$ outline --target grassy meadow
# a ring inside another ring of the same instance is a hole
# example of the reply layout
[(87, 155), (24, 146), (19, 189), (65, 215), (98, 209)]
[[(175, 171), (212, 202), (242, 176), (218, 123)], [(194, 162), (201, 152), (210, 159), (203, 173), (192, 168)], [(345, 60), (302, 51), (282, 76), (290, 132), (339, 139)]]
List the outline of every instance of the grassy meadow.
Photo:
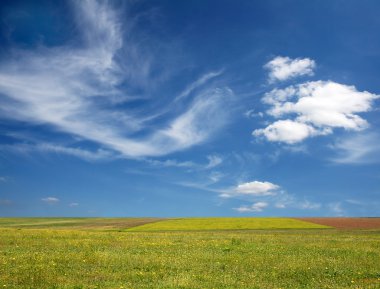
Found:
[[(182, 219), (172, 223), (174, 230), (167, 229), (169, 220), (145, 219), (0, 219), (0, 288), (182, 288), (380, 288), (380, 230), (357, 230), (353, 231), (314, 227), (293, 229), (275, 228), (274, 223), (282, 220), (266, 219), (269, 229), (263, 228), (263, 221), (254, 218), (234, 219), (218, 218), (220, 223), (235, 223), (244, 227), (239, 230), (217, 229), (213, 228), (194, 230), (196, 225), (209, 223), (203, 219)], [(150, 222), (151, 226), (156, 225), (154, 231), (142, 228)], [(185, 230), (191, 221), (195, 222), (192, 230)], [(157, 231), (160, 222), (164, 229)], [(131, 223), (135, 225), (135, 231), (131, 231)], [(250, 229), (245, 228), (251, 219)], [(217, 221), (211, 219), (205, 219), (213, 223)], [(257, 226), (251, 225), (256, 222)]]

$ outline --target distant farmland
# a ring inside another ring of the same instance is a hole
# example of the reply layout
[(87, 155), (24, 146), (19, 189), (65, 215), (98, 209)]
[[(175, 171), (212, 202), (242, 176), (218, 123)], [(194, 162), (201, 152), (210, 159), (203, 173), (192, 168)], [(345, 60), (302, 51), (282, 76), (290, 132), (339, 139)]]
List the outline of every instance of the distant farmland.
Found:
[(158, 222), (152, 222), (139, 226), (133, 227), (128, 231), (186, 231), (209, 230), (240, 230), (275, 229), (301, 229), (332, 228), (328, 226), (317, 224), (305, 221), (288, 218), (182, 218), (178, 219), (165, 220)]
[(179, 288), (380, 288), (380, 228), (374, 225), (380, 219), (359, 219), (358, 223), (371, 222), (371, 228), (355, 230), (323, 225), (319, 220), (276, 218), (191, 218), (187, 219), (123, 218), (106, 219), (98, 218), (0, 218), (0, 288)]

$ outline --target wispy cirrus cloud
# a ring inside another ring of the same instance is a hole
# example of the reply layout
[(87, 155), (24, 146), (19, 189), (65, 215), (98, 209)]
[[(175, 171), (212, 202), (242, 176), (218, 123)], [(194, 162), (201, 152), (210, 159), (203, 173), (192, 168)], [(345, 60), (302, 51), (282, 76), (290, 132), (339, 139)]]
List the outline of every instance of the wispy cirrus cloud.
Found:
[(58, 198), (54, 197), (44, 197), (46, 198), (42, 198), (41, 201), (50, 205), (53, 205), (58, 203), (61, 201)]
[(201, 170), (206, 170), (214, 168), (222, 164), (223, 160), (223, 158), (219, 156), (215, 155), (208, 155), (207, 158), (208, 162), (206, 163), (198, 163), (191, 161), (179, 161), (175, 159), (157, 160), (159, 159), (145, 159), (145, 162), (154, 166), (161, 167), (172, 167), (185, 168)]
[(160, 160), (152, 159), (148, 159), (144, 161), (153, 166), (160, 167), (168, 167), (187, 168), (193, 168), (197, 166), (197, 164), (192, 161), (180, 161), (173, 159)]
[(332, 202), (327, 205), (327, 207), (331, 214), (338, 217), (344, 216), (345, 214), (346, 213), (344, 208), (343, 207), (341, 202)]
[(362, 133), (357, 135), (353, 135), (346, 137), (338, 139), (331, 147), (336, 152), (336, 156), (330, 158), (330, 161), (337, 164), (352, 164), (356, 165), (365, 164), (374, 164), (380, 162), (380, 149), (379, 145), (380, 137), (377, 133)]
[[(0, 112), (3, 117), (36, 124), (44, 124), (55, 130), (77, 136), (96, 143), (108, 150), (112, 150), (125, 157), (132, 158), (163, 155), (188, 148), (206, 141), (226, 123), (228, 115), (223, 106), (233, 97), (233, 92), (228, 88), (203, 87), (202, 91), (198, 91), (190, 104), (173, 116), (165, 118), (162, 122), (149, 126), (147, 122), (157, 111), (140, 111), (126, 108), (123, 104), (139, 99), (146, 99), (146, 96), (130, 95), (128, 88), (145, 87), (154, 81), (151, 74), (155, 61), (149, 51), (134, 41), (135, 19), (128, 19), (107, 1), (75, 1), (76, 20), (81, 33), (81, 45), (66, 45), (52, 48), (42, 47), (29, 51), (19, 50), (14, 58), (2, 60), (0, 64), (0, 92), (3, 96), (0, 101)], [(64, 148), (59, 145), (45, 146), (46, 150), (69, 154), (89, 159), (98, 158), (94, 154), (75, 148)], [(222, 71), (209, 73), (185, 89), (181, 98), (191, 93), (194, 89), (203, 85), (209, 80), (220, 75)], [(102, 155), (103, 151), (96, 153)]]
[(222, 164), (223, 162), (223, 158), (221, 156), (215, 155), (209, 155), (208, 157), (207, 155), (208, 163), (205, 167), (205, 169), (211, 169), (216, 167)]
[(216, 131), (223, 126), (228, 118), (229, 112), (224, 109), (226, 103), (229, 103), (233, 95), (233, 91), (227, 88), (222, 89), (218, 88), (211, 91), (204, 92), (197, 97), (192, 104), (189, 109), (172, 121), (167, 129), (160, 130), (152, 136), (148, 143), (158, 145), (166, 153), (176, 150), (183, 149), (202, 142), (208, 138), (211, 133)]
[(257, 202), (250, 205), (243, 205), (239, 207), (233, 209), (241, 213), (254, 212), (262, 212), (268, 205), (268, 203), (264, 202)]
[(223, 72), (223, 70), (218, 70), (220, 71), (210, 72), (203, 75), (197, 80), (186, 87), (174, 100), (174, 102), (176, 102), (186, 97), (190, 94), (196, 89), (200, 87), (206, 83), (210, 80), (222, 74)]
[(3, 182), (7, 182), (9, 179), (9, 177), (5, 176), (0, 176), (0, 183)]
[(224, 173), (217, 171), (213, 171), (209, 174), (208, 178), (211, 182), (212, 184), (217, 183), (221, 180), (226, 176)]
[(77, 157), (83, 159), (87, 161), (98, 161), (114, 159), (121, 157), (117, 154), (112, 151), (100, 148), (93, 151), (85, 149), (79, 147), (63, 146), (58, 144), (50, 143), (20, 143), (9, 145), (0, 145), (0, 151), (3, 151), (20, 154), (25, 154), (25, 155), (38, 152), (41, 153), (60, 154), (72, 156)]

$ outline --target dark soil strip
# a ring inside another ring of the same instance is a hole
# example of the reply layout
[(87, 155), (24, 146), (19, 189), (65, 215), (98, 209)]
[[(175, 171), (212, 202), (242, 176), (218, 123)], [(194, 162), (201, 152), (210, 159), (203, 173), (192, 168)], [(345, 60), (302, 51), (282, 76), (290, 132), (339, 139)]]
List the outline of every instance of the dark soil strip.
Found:
[(348, 218), (338, 217), (336, 218), (296, 218), (296, 219), (308, 222), (334, 227), (340, 229), (380, 229), (380, 218)]

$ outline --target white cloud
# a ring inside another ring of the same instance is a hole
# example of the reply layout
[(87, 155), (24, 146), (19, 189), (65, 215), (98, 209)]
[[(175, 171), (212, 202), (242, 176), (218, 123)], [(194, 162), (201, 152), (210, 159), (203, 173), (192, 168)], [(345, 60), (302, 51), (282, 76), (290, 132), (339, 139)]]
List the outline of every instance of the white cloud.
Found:
[(70, 203), (69, 206), (70, 207), (75, 207), (79, 206), (79, 203), (73, 202), (74, 203)]
[(280, 187), (279, 186), (269, 182), (252, 181), (254, 182), (249, 182), (241, 184), (240, 184), (235, 188), (235, 192), (240, 193), (238, 194), (258, 195), (262, 195), (260, 196), (267, 195), (273, 195), (275, 190), (276, 190)]
[(57, 204), (60, 200), (58, 198), (54, 197), (45, 197), (47, 198), (43, 198), (40, 200), (48, 204)]
[(341, 203), (340, 202), (336, 202), (334, 203), (329, 203), (327, 206), (331, 213), (336, 216), (344, 216), (345, 214), (345, 212), (343, 208)]
[(222, 158), (216, 155), (209, 155), (208, 157), (207, 155), (208, 162), (205, 164), (200, 163), (196, 163), (192, 161), (179, 161), (174, 159), (160, 160), (149, 159), (145, 159), (145, 162), (154, 166), (161, 167), (172, 167), (187, 168), (199, 170), (205, 170), (214, 168), (218, 166), (223, 162)]
[(95, 151), (88, 150), (77, 147), (73, 147), (63, 146), (55, 144), (49, 143), (39, 143), (35, 144), (19, 143), (20, 144), (4, 145), (0, 145), (0, 150), (16, 153), (27, 154), (33, 152), (49, 153), (53, 153), (69, 155), (73, 156), (89, 161), (98, 161), (108, 159), (117, 158), (116, 154), (111, 151), (99, 148)]
[(65, 147), (58, 145), (51, 144), (47, 143), (43, 143), (38, 145), (37, 144), (37, 148), (42, 151), (47, 151), (64, 154), (75, 156), (86, 160), (93, 161), (105, 159), (109, 159), (113, 157), (114, 157), (114, 153), (110, 152), (109, 150), (99, 149), (98, 149), (94, 152), (87, 150), (79, 148)]
[(281, 89), (275, 88), (269, 92), (265, 93), (264, 97), (262, 98), (262, 102), (269, 105), (276, 106), (280, 105), (290, 99), (294, 97), (297, 93), (297, 87), (295, 86), (291, 86)]
[(0, 182), (7, 182), (9, 179), (9, 177), (5, 176), (0, 176)]
[(313, 69), (315, 68), (315, 64), (314, 60), (307, 58), (302, 58), (304, 59), (299, 58), (293, 59), (286, 57), (277, 56), (266, 64), (264, 66), (269, 72), (269, 81), (271, 82), (278, 81), (282, 81), (300, 76), (307, 75), (313, 75)]
[(373, 94), (366, 91), (360, 92), (353, 86), (349, 86), (329, 81), (314, 81), (288, 87), (284, 89), (275, 89), (265, 95), (262, 99), (264, 103), (271, 105), (271, 107), (266, 113), (276, 118), (287, 117), (293, 116), (293, 119), (279, 120), (267, 126), (266, 128), (253, 131), (253, 135), (258, 136), (264, 136), (270, 141), (286, 142), (291, 144), (299, 142), (311, 136), (331, 134), (334, 128), (340, 128), (357, 131), (362, 130), (368, 127), (368, 122), (357, 114), (371, 110), (375, 99), (379, 98), (379, 95)]
[(252, 182), (248, 182), (237, 185), (236, 187), (229, 191), (224, 193), (220, 194), (220, 197), (225, 198), (240, 196), (251, 196), (255, 197), (266, 196), (275, 195), (277, 190), (280, 188), (279, 186), (269, 182), (254, 181)]
[(380, 148), (379, 144), (380, 140), (380, 136), (375, 133), (362, 133), (362, 134), (351, 136), (344, 138), (338, 140), (332, 147), (338, 155), (330, 159), (333, 162), (339, 164), (372, 164), (380, 162)]
[(221, 71), (211, 72), (205, 74), (197, 80), (186, 87), (184, 91), (183, 91), (176, 97), (174, 101), (176, 102), (186, 97), (193, 92), (193, 91), (207, 82), (211, 79), (216, 77), (222, 74), (223, 72), (223, 70), (219, 70)]
[(215, 182), (211, 181), (203, 182), (185, 181), (178, 181), (172, 183), (174, 184), (185, 187), (192, 188), (203, 191), (211, 192), (216, 193), (221, 193), (221, 190), (213, 188), (209, 185), (211, 185)]
[(319, 209), (321, 208), (321, 204), (320, 203), (316, 203), (308, 201), (309, 200), (305, 200), (305, 201), (299, 203), (299, 207), (302, 209), (313, 210)]
[(274, 206), (277, 208), (282, 209), (289, 208), (305, 210), (316, 210), (320, 209), (322, 205), (319, 203), (311, 201), (305, 198), (301, 199), (292, 194), (290, 194), (284, 191), (280, 191), (275, 197), (275, 202)]
[[(133, 19), (129, 22), (115, 9), (111, 7), (111, 1), (75, 1), (78, 25), (81, 29), (83, 45), (74, 46), (68, 45), (52, 48), (44, 47), (29, 51), (18, 50), (16, 58), (9, 58), (0, 64), (0, 93), (4, 96), (0, 100), (0, 114), (5, 117), (35, 124), (45, 124), (56, 130), (74, 135), (97, 143), (104, 147), (115, 151), (126, 157), (135, 158), (147, 156), (158, 156), (185, 149), (205, 141), (226, 123), (228, 115), (224, 107), (233, 94), (229, 88), (216, 89), (207, 87), (196, 95), (190, 105), (173, 115), (173, 112), (159, 124), (148, 125), (149, 116), (156, 114), (156, 106), (149, 111), (144, 110), (140, 113), (116, 105), (136, 98), (120, 88), (126, 84), (132, 87), (147, 87), (151, 81), (151, 56), (145, 47), (141, 46), (138, 41), (134, 41)], [(207, 74), (192, 86), (188, 87), (188, 93), (222, 72), (212, 72)], [(83, 156), (83, 152), (70, 148), (57, 148), (57, 152)]]
[(273, 107), (269, 110), (269, 114), (278, 117), (289, 114), (296, 114), (298, 120), (306, 123), (310, 123), (318, 127), (341, 127), (347, 129), (360, 130), (367, 127), (367, 122), (355, 113), (366, 112), (371, 109), (373, 100), (380, 96), (365, 91), (363, 92), (357, 91), (355, 87), (337, 83), (330, 81), (316, 81), (314, 82), (309, 82), (296, 86), (296, 92), (289, 96), (298, 98), (294, 102), (282, 101), (276, 101)]
[(293, 144), (302, 141), (307, 138), (311, 136), (319, 134), (317, 130), (313, 127), (309, 125), (295, 121), (289, 120), (279, 120), (269, 125), (263, 129), (258, 129), (254, 130), (252, 134), (259, 137), (264, 136), (268, 141), (279, 142), (284, 142), (289, 144)]
[(241, 213), (252, 212), (259, 212), (264, 211), (262, 210), (268, 206), (268, 203), (264, 202), (256, 202), (249, 206), (244, 205), (233, 209)]
[(344, 201), (348, 203), (349, 203), (349, 204), (361, 206), (365, 204), (364, 203), (360, 201), (351, 199), (348, 199)]
[(258, 112), (256, 113), (254, 109), (250, 109), (250, 110), (245, 111), (243, 115), (247, 118), (250, 119), (248, 118), (253, 118), (257, 117), (262, 118), (264, 117), (264, 113), (262, 112)]
[(275, 207), (281, 209), (286, 208), (286, 204), (279, 202), (275, 204)]
[(205, 169), (210, 169), (218, 166), (223, 163), (223, 158), (219, 157), (221, 156), (214, 155), (210, 155), (208, 156), (207, 157), (207, 158), (209, 162), (205, 167)]
[(304, 210), (318, 210), (323, 206), (319, 203), (311, 201), (305, 198), (301, 199), (281, 189), (281, 187), (275, 184), (268, 182), (253, 181), (253, 182), (242, 183), (232, 189), (220, 190), (219, 197), (226, 199), (232, 198), (247, 201), (257, 201), (252, 205), (245, 205), (233, 209), (242, 212), (262, 211), (262, 209), (272, 204), (274, 208), (281, 209), (290, 208)]
[(161, 153), (155, 152), (159, 155), (163, 152), (167, 153), (173, 151), (186, 148), (204, 141), (209, 137), (211, 133), (216, 131), (222, 127), (226, 122), (228, 113), (224, 108), (225, 104), (230, 100), (233, 94), (230, 89), (216, 89), (202, 94), (197, 97), (189, 109), (184, 113), (178, 117), (170, 124), (168, 128), (157, 132), (148, 142), (154, 150), (158, 146), (159, 146)]
[(193, 168), (197, 166), (197, 164), (191, 161), (181, 161), (183, 162), (174, 159), (170, 159), (164, 160), (163, 161), (157, 160), (147, 159), (146, 162), (154, 166), (163, 167), (172, 167)]
[(208, 177), (210, 179), (213, 184), (218, 182), (225, 177), (225, 174), (222, 173), (217, 171), (213, 171), (213, 173), (212, 171)]
[(308, 200), (302, 200), (304, 201), (297, 200), (294, 196), (290, 195), (284, 194), (277, 200), (274, 206), (277, 208), (282, 209), (289, 208), (293, 208), (305, 210), (316, 210), (320, 209), (322, 205), (320, 203), (312, 202)]

